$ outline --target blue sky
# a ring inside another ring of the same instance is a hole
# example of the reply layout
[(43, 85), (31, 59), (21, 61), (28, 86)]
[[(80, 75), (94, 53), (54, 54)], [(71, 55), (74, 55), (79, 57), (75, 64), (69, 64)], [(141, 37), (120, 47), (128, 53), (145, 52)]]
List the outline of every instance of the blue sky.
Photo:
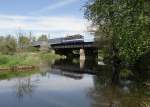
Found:
[[(84, 17), (83, 12), (84, 14), (83, 8), (84, 4), (88, 1), (86, 0), (0, 0), (0, 34), (2, 35), (10, 34), (8, 33), (15, 34), (20, 31), (25, 32), (30, 32), (30, 31), (35, 35), (46, 34), (50, 34), (52, 38), (57, 37), (63, 36), (80, 33), (84, 35), (88, 35), (87, 30), (87, 26), (89, 26), (88, 20), (84, 19)], [(87, 36), (86, 38), (88, 39), (91, 37)]]
[(0, 12), (1, 14), (16, 15), (37, 15), (42, 16), (40, 15), (49, 16), (59, 16), (70, 15), (80, 17), (82, 17), (83, 13), (80, 9), (82, 8), (87, 0), (0, 0)]

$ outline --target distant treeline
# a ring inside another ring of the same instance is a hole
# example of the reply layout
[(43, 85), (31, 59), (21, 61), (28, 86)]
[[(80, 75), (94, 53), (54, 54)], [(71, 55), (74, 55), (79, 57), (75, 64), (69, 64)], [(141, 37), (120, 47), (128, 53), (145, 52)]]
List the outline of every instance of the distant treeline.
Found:
[(17, 52), (28, 51), (36, 51), (36, 49), (32, 47), (32, 42), (37, 41), (47, 41), (48, 39), (47, 35), (42, 35), (37, 38), (30, 33), (29, 35), (26, 35), (22, 33), (19, 33), (15, 36), (12, 35), (0, 36), (0, 53), (3, 54), (13, 54)]

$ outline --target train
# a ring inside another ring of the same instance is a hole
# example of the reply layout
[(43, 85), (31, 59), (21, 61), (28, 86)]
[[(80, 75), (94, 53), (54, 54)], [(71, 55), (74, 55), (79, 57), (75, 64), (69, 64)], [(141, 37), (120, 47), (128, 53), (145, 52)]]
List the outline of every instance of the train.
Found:
[(51, 39), (48, 41), (50, 45), (60, 44), (67, 43), (77, 43), (81, 42), (79, 43), (84, 42), (84, 37), (82, 35), (78, 34), (76, 35), (69, 36), (62, 38)]

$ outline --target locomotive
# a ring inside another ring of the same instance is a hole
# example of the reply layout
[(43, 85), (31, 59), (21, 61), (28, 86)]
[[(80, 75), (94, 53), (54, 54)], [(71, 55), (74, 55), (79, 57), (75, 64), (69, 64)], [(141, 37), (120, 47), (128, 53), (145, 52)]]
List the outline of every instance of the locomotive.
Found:
[(70, 43), (75, 43), (84, 42), (84, 37), (82, 35), (78, 34), (76, 35), (69, 36), (62, 38), (50, 39), (49, 42), (49, 44), (53, 45), (57, 44)]

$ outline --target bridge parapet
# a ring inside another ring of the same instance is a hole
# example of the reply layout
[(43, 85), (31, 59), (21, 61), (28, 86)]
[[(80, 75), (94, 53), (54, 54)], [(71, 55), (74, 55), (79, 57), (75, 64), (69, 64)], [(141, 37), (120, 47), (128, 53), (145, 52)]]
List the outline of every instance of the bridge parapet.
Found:
[(54, 49), (69, 49), (82, 48), (96, 48), (96, 47), (95, 43), (91, 42), (80, 42), (82, 43), (70, 44), (66, 43), (68, 44), (60, 44), (56, 45), (58, 44), (52, 45), (50, 46)]

